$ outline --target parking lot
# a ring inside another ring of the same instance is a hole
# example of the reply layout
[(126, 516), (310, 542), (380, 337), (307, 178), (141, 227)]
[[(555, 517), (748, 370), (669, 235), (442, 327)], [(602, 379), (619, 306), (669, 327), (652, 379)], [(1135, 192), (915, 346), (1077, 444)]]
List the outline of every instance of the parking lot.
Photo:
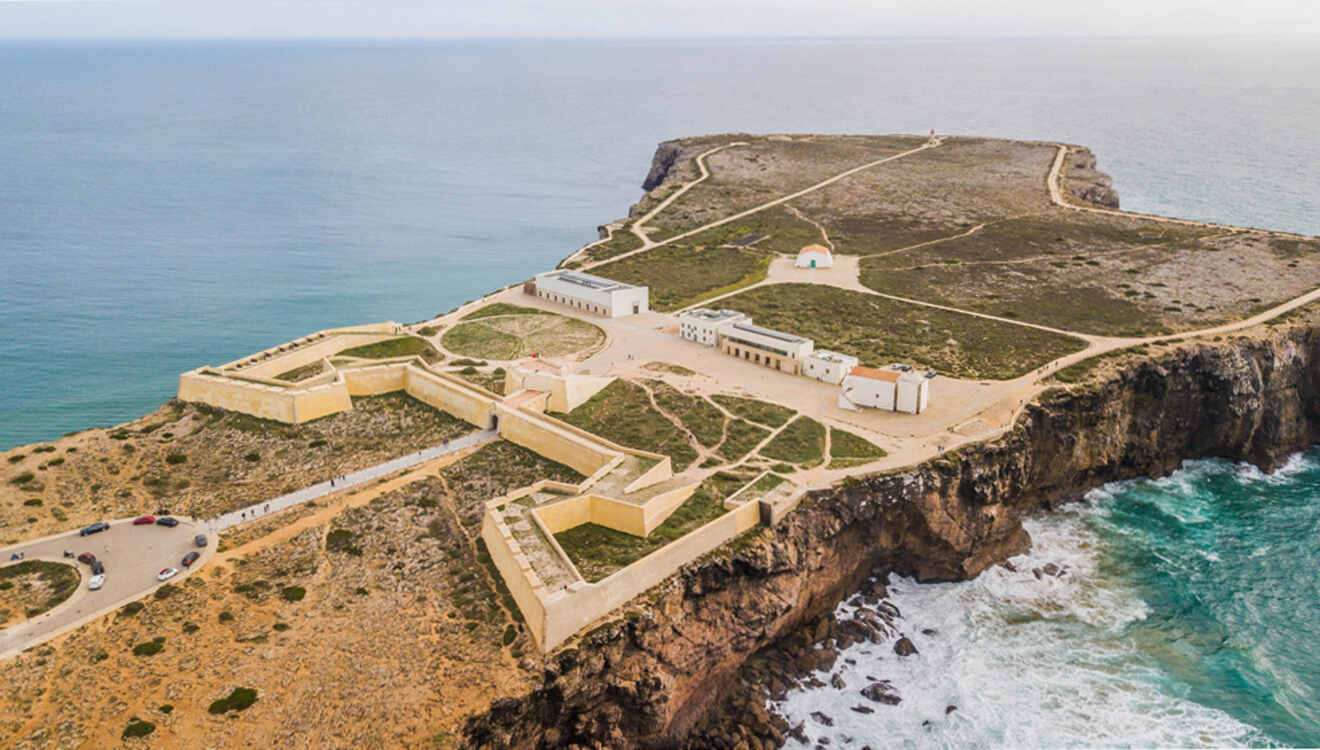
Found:
[[(157, 580), (158, 572), (170, 566), (181, 571), (167, 582), (175, 584), (207, 562), (215, 549), (218, 538), (193, 519), (178, 517), (179, 525), (171, 528), (154, 524), (135, 526), (130, 518), (113, 521), (108, 530), (81, 538), (76, 530), (0, 549), (0, 566), (11, 564), (11, 555), (21, 553), (26, 561), (37, 559), (69, 563), (79, 570), (81, 580), (77, 591), (65, 602), (32, 620), (0, 630), (0, 659), (67, 631), (149, 593), (163, 583)], [(76, 555), (89, 552), (105, 565), (106, 581), (98, 591), (88, 591), (89, 567), (62, 556), (66, 551)], [(182, 557), (194, 550), (201, 552), (201, 557), (188, 568), (181, 566)], [(209, 540), (206, 548), (198, 549), (192, 540), (199, 534), (205, 534)]]

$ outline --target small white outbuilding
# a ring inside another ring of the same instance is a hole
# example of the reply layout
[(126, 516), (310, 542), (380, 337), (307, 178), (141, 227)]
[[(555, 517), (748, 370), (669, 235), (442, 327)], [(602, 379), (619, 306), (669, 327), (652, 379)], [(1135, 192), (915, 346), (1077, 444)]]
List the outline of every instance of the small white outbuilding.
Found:
[(813, 244), (803, 247), (799, 252), (795, 264), (797, 268), (831, 268), (833, 264), (832, 252), (827, 247), (817, 244)]
[(840, 384), (844, 378), (859, 364), (859, 360), (855, 357), (828, 350), (816, 350), (804, 360), (802, 375), (832, 384)]
[(863, 407), (918, 414), (927, 408), (929, 400), (929, 378), (921, 373), (909, 370), (885, 369), (854, 367), (841, 383), (841, 391), (838, 401), (840, 408), (858, 410)]

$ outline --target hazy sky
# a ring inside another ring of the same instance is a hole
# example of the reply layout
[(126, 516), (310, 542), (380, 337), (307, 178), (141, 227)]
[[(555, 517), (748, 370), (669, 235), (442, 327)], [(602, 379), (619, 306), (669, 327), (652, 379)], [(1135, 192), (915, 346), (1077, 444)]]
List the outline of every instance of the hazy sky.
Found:
[(206, 0), (0, 0), (0, 37), (70, 36), (75, 37), (382, 37), (597, 36), (901, 36), (1254, 35), (1320, 36), (1320, 0)]

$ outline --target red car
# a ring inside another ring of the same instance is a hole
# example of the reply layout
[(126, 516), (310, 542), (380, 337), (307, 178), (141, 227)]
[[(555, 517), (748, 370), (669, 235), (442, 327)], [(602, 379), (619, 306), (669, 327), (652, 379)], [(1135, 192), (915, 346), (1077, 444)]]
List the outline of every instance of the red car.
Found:
[(134, 519), (132, 523), (135, 525), (145, 525), (154, 524), (156, 519), (151, 515), (144, 515)]
[(97, 561), (94, 555), (90, 553), (80, 553), (77, 558), (78, 562), (88, 565), (91, 565)]

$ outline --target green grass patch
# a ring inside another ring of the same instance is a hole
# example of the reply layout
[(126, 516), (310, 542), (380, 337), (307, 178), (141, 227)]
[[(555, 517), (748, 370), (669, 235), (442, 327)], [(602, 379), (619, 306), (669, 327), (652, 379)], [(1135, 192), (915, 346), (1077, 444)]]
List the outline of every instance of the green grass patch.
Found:
[(783, 284), (759, 287), (723, 300), (720, 305), (752, 315), (758, 324), (812, 338), (817, 346), (857, 356), (863, 363), (876, 366), (901, 360), (963, 378), (1011, 379), (1085, 346), (1084, 341), (1070, 336), (954, 312), (903, 303), (860, 292), (819, 285)]
[(436, 362), (444, 359), (435, 348), (423, 339), (411, 336), (403, 336), (389, 339), (370, 344), (351, 348), (340, 351), (337, 355), (371, 359), (383, 359), (408, 356), (421, 356), (428, 362)]
[(769, 429), (739, 418), (730, 420), (727, 426), (727, 435), (725, 441), (719, 446), (718, 454), (730, 461), (737, 461), (749, 453), (771, 433)]
[(838, 428), (830, 427), (830, 445), (831, 467), (835, 467), (837, 459), (872, 459), (884, 457), (888, 454), (882, 449), (864, 438)]
[(823, 458), (825, 439), (825, 429), (823, 425), (805, 416), (799, 416), (770, 441), (760, 452), (763, 457), (808, 467), (818, 464)]
[(625, 227), (614, 232), (610, 239), (595, 245), (586, 250), (585, 255), (590, 262), (600, 261), (639, 249), (642, 245), (642, 241)]
[(281, 598), (287, 602), (296, 602), (300, 601), (305, 597), (306, 591), (304, 587), (298, 586), (288, 586), (281, 589)]
[(619, 378), (568, 414), (558, 415), (566, 422), (627, 447), (661, 453), (671, 457), (675, 471), (681, 471), (694, 461), (697, 455), (684, 433), (651, 406), (649, 397), (643, 387)]
[(552, 315), (553, 313), (535, 308), (520, 306), (501, 302), (485, 306), (462, 317), (462, 321), (502, 315)]
[(661, 381), (652, 380), (647, 382), (647, 386), (651, 388), (656, 402), (662, 409), (680, 420), (684, 427), (691, 431), (699, 443), (705, 447), (712, 448), (719, 444), (723, 436), (723, 430), (726, 419), (721, 411), (703, 398), (686, 394)]
[(645, 539), (594, 524), (589, 523), (555, 534), (556, 539), (587, 581), (596, 582), (687, 534), (724, 514), (723, 499), (737, 487), (729, 489), (727, 480), (712, 478), (703, 483), (691, 497)]
[(25, 615), (29, 619), (48, 611), (66, 600), (77, 590), (80, 580), (79, 572), (70, 565), (39, 560), (27, 560), (11, 565), (0, 567), (0, 585), (7, 584), (5, 591), (16, 585), (39, 583), (47, 588), (47, 596), (37, 604), (26, 608)]
[(787, 423), (796, 412), (792, 409), (756, 399), (721, 394), (712, 395), (712, 400), (733, 414), (753, 422), (771, 427), (778, 427)]
[(325, 369), (325, 364), (323, 360), (319, 359), (317, 361), (286, 371), (275, 376), (275, 379), (288, 382), (297, 382), (321, 374)]
[(732, 292), (763, 280), (773, 256), (762, 251), (740, 248), (666, 245), (594, 268), (593, 272), (608, 278), (628, 283), (650, 286), (650, 308), (662, 311), (670, 311), (691, 305), (708, 298)]

